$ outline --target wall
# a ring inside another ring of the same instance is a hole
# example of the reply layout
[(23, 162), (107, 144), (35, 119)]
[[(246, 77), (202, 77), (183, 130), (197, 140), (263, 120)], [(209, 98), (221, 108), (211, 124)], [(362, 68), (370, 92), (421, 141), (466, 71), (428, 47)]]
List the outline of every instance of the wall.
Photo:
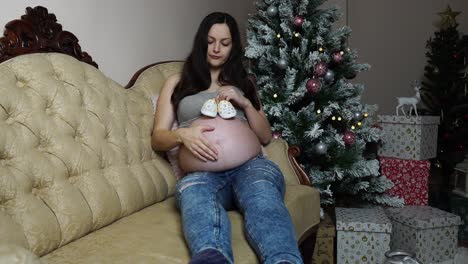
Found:
[(372, 67), (370, 71), (359, 74), (355, 81), (365, 84), (366, 89), (363, 95), (363, 101), (367, 103), (377, 103), (380, 107), (380, 114), (394, 114), (397, 103), (395, 96), (414, 96), (414, 91), (409, 84), (414, 80), (422, 80), (426, 63), (426, 42), (438, 29), (434, 24), (440, 21), (440, 17), (437, 13), (443, 11), (449, 3), (453, 11), (463, 11), (457, 18), (460, 31), (468, 35), (468, 0), (452, 0), (448, 1), (434, 0), (349, 0), (349, 25), (353, 31), (349, 43), (351, 47), (357, 49), (359, 53), (359, 61), (369, 63)]
[[(66, 30), (73, 32), (80, 40), (83, 50), (91, 54), (105, 74), (124, 85), (139, 68), (154, 62), (166, 60), (183, 60), (189, 51), (196, 28), (203, 17), (210, 12), (216, 10), (229, 12), (237, 19), (243, 33), (248, 15), (255, 12), (252, 0), (193, 0), (102, 0), (98, 1), (90, 0), (73, 1), (55, 0), (34, 1), (30, 0), (16, 0), (5, 2), (0, 10), (0, 25), (23, 15), (25, 7), (30, 6), (43, 5), (56, 14), (58, 20)], [(468, 35), (468, 0), (330, 0), (324, 4), (341, 6), (344, 16), (334, 26), (338, 27), (348, 23), (353, 31), (349, 40), (349, 46), (359, 51), (359, 62), (366, 62), (372, 65), (371, 70), (360, 74), (352, 81), (362, 83), (367, 87), (362, 97), (365, 103), (380, 105), (380, 113), (393, 115), (396, 104), (395, 96), (414, 96), (413, 90), (410, 86), (411, 81), (422, 78), (426, 64), (425, 49), (426, 42), (437, 29), (433, 24), (439, 20), (438, 12), (443, 11), (448, 3), (454, 11), (463, 11), (457, 18), (462, 32)]]
[(66, 0), (45, 0), (41, 1), (23, 0), (3, 1), (0, 11), (0, 25), (4, 25), (8, 22), (23, 15), (26, 7), (41, 5), (56, 15), (58, 23), (62, 24), (64, 30), (74, 33), (78, 38), (83, 51), (88, 52), (98, 64), (100, 69), (108, 76), (125, 86), (134, 73), (142, 67), (155, 62), (167, 60), (183, 60), (188, 55), (196, 29), (204, 16), (213, 11), (223, 11), (231, 14), (238, 20), (243, 36), (248, 13), (253, 13), (254, 9), (251, 0), (198, 0), (194, 1), (188, 0), (83, 0), (76, 1)]

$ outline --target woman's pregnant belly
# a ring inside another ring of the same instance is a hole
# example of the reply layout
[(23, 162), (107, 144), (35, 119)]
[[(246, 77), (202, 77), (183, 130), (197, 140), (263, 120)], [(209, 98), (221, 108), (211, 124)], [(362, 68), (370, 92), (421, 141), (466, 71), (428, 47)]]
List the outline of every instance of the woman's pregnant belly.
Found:
[(246, 122), (236, 118), (226, 120), (219, 117), (213, 118), (207, 118), (203, 117), (194, 121), (191, 125), (191, 127), (199, 125), (206, 125), (214, 127), (214, 131), (207, 131), (203, 133), (206, 138), (218, 151), (218, 159), (214, 161), (209, 160), (205, 162), (201, 160), (191, 153), (185, 146), (181, 146), (179, 154), (179, 162), (181, 167), (185, 172), (204, 171), (222, 171), (234, 168), (244, 163), (257, 155), (261, 152), (261, 146), (258, 138)]

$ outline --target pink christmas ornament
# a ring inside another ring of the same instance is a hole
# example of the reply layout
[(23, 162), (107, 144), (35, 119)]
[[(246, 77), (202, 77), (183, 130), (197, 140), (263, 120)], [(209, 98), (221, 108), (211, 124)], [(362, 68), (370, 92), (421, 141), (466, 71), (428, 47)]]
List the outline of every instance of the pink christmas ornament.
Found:
[(345, 132), (343, 136), (343, 140), (345, 143), (345, 145), (353, 145), (355, 143), (356, 139), (355, 133), (351, 131), (350, 132), (349, 130)]
[(309, 79), (306, 84), (306, 89), (307, 89), (309, 93), (316, 94), (321, 91), (321, 84), (319, 80), (317, 79)]
[(276, 131), (274, 132), (272, 132), (272, 137), (275, 139), (281, 138), (281, 133)]
[(343, 57), (341, 53), (342, 52), (335, 52), (332, 54), (332, 58), (335, 63), (341, 63), (343, 61)]
[(328, 69), (327, 64), (324, 62), (318, 62), (314, 67), (314, 75), (319, 76), (321, 77), (325, 75)]
[(297, 27), (302, 27), (303, 24), (305, 20), (304, 16), (298, 15), (294, 17), (293, 22), (294, 26)]

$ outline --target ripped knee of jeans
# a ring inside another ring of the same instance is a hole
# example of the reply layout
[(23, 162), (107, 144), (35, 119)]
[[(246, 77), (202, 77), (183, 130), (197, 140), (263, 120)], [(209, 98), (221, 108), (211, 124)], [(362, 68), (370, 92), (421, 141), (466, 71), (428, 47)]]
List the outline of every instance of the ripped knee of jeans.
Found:
[(182, 184), (180, 188), (179, 187), (179, 192), (181, 192), (185, 189), (191, 186), (196, 185), (202, 184), (206, 184), (206, 182), (202, 181), (196, 181), (192, 182), (189, 182)]
[(252, 183), (252, 185), (255, 184), (265, 182), (270, 184), (273, 185), (269, 180), (261, 179), (262, 180), (257, 180)]

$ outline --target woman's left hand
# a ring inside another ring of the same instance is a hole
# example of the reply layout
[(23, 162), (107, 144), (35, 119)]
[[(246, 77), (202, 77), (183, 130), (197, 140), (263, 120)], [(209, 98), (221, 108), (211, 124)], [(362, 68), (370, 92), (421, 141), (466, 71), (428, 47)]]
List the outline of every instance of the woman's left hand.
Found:
[(217, 95), (215, 99), (218, 104), (221, 100), (226, 100), (237, 105), (239, 107), (243, 109), (244, 109), (250, 105), (251, 105), (251, 102), (245, 97), (236, 89), (232, 86), (225, 86), (221, 88), (220, 88)]

